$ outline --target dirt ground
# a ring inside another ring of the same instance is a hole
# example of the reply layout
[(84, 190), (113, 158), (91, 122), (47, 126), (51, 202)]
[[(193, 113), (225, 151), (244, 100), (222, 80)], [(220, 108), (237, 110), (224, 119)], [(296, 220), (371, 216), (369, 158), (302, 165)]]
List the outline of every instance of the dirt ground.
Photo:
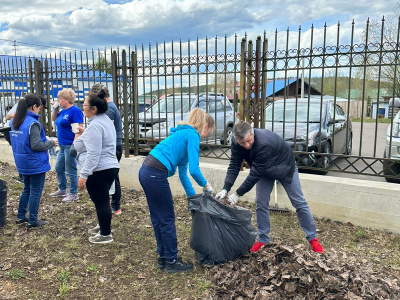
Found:
[[(349, 223), (345, 224), (324, 219), (316, 219), (320, 242), (325, 248), (325, 254), (314, 254), (306, 241), (295, 215), (291, 213), (271, 213), (271, 231), (272, 243), (256, 254), (247, 254), (237, 260), (214, 266), (202, 266), (196, 263), (194, 251), (190, 248), (191, 214), (187, 209), (186, 197), (174, 197), (179, 254), (183, 259), (194, 263), (194, 270), (188, 273), (169, 275), (156, 268), (155, 240), (143, 191), (123, 188), (122, 215), (113, 217), (112, 223), (114, 242), (106, 245), (96, 245), (89, 243), (87, 230), (97, 224), (94, 206), (86, 192), (80, 192), (78, 201), (71, 203), (63, 203), (58, 199), (50, 198), (48, 194), (58, 189), (55, 172), (48, 172), (38, 217), (49, 220), (49, 225), (36, 229), (29, 229), (24, 225), (15, 225), (18, 202), (23, 185), (17, 181), (17, 174), (14, 167), (0, 163), (0, 177), (8, 182), (8, 198), (7, 223), (0, 231), (0, 299), (192, 299), (400, 299), (400, 236), (386, 232), (364, 229)], [(239, 203), (254, 212), (254, 203)]]

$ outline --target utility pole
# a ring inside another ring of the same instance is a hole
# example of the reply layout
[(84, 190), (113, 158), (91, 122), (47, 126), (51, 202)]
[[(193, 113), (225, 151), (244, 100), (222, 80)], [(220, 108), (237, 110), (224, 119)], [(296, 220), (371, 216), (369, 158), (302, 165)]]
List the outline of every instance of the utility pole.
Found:
[(14, 51), (15, 57), (16, 55), (17, 47), (16, 40), (13, 41), (14, 45), (13, 43)]

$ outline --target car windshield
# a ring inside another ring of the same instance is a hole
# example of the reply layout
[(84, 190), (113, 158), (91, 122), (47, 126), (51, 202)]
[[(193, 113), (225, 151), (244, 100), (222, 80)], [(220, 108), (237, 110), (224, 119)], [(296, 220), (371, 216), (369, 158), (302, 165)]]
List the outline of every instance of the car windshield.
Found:
[[(266, 109), (266, 122), (295, 122), (296, 102), (286, 102), (286, 108), (283, 101), (278, 101), (280, 102), (275, 102), (274, 107), (271, 103)], [(316, 102), (297, 102), (297, 122), (301, 123), (312, 122), (320, 122), (321, 114), (320, 103)], [(322, 109), (322, 116), (324, 116), (325, 111), (325, 107), (323, 104)], [(309, 111), (308, 108), (308, 104), (310, 104)], [(283, 114), (285, 110), (285, 115)], [(272, 117), (274, 114), (274, 118)]]
[(169, 98), (165, 98), (161, 99), (151, 107), (148, 110), (148, 112), (153, 111), (153, 113), (174, 113), (172, 112), (179, 113), (188, 113), (190, 109), (190, 105), (192, 105), (194, 101), (192, 98), (190, 102), (189, 100), (191, 99), (184, 97), (186, 98), (175, 97), (175, 99), (172, 97), (167, 97)]

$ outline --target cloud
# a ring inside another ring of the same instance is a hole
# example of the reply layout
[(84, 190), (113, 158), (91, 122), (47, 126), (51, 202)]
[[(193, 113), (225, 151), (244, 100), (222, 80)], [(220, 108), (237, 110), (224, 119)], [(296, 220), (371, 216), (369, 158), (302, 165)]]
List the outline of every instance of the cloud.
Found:
[[(355, 18), (357, 22), (364, 22), (372, 13), (375, 18), (393, 11), (398, 0), (371, 1), (363, 0), (349, 2), (345, 0), (305, 0), (300, 2), (296, 0), (262, 0), (257, 2), (246, 0), (221, 0), (217, 1), (205, 0), (141, 0), (128, 1), (122, 0), (90, 0), (68, 1), (62, 0), (55, 2), (51, 0), (3, 0), (0, 15), (0, 39), (15, 40), (31, 44), (64, 48), (85, 49), (132, 45), (151, 44), (182, 40), (182, 41), (219, 37), (223, 37), (226, 33), (230, 38), (236, 33), (242, 37), (246, 31), (249, 35), (254, 35), (253, 39), (264, 32), (273, 33), (276, 27), (279, 31), (285, 31), (288, 27), (295, 31), (301, 25), (314, 26), (321, 29), (326, 21), (329, 28), (339, 21), (343, 23)], [(23, 51), (28, 45), (20, 44), (19, 51)], [(0, 46), (11, 47), (11, 42), (1, 44), (0, 40)], [(36, 47), (36, 50), (49, 51), (44, 47)], [(310, 28), (302, 27), (305, 32)]]

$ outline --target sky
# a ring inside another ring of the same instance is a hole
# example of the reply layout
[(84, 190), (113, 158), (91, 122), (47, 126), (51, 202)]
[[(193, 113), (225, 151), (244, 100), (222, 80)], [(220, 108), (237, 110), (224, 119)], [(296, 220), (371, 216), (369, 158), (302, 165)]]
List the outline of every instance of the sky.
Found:
[[(240, 40), (246, 32), (248, 38), (254, 39), (265, 32), (268, 38), (273, 36), (276, 29), (284, 40), (287, 28), (295, 36), (300, 26), (305, 40), (313, 24), (315, 34), (321, 35), (325, 24), (331, 33), (327, 36), (334, 41), (338, 22), (341, 26), (340, 34), (349, 33), (353, 19), (358, 33), (364, 28), (368, 18), (380, 20), (398, 10), (399, 0), (360, 0), (354, 1), (342, 0), (223, 0), (106, 0), (2, 0), (0, 14), (0, 55), (36, 55), (54, 52), (62, 52), (68, 49), (99, 49), (114, 47), (124, 48), (130, 45), (145, 45), (175, 41), (194, 41), (227, 36), (230, 41), (236, 34)], [(343, 43), (349, 42), (343, 39)]]

